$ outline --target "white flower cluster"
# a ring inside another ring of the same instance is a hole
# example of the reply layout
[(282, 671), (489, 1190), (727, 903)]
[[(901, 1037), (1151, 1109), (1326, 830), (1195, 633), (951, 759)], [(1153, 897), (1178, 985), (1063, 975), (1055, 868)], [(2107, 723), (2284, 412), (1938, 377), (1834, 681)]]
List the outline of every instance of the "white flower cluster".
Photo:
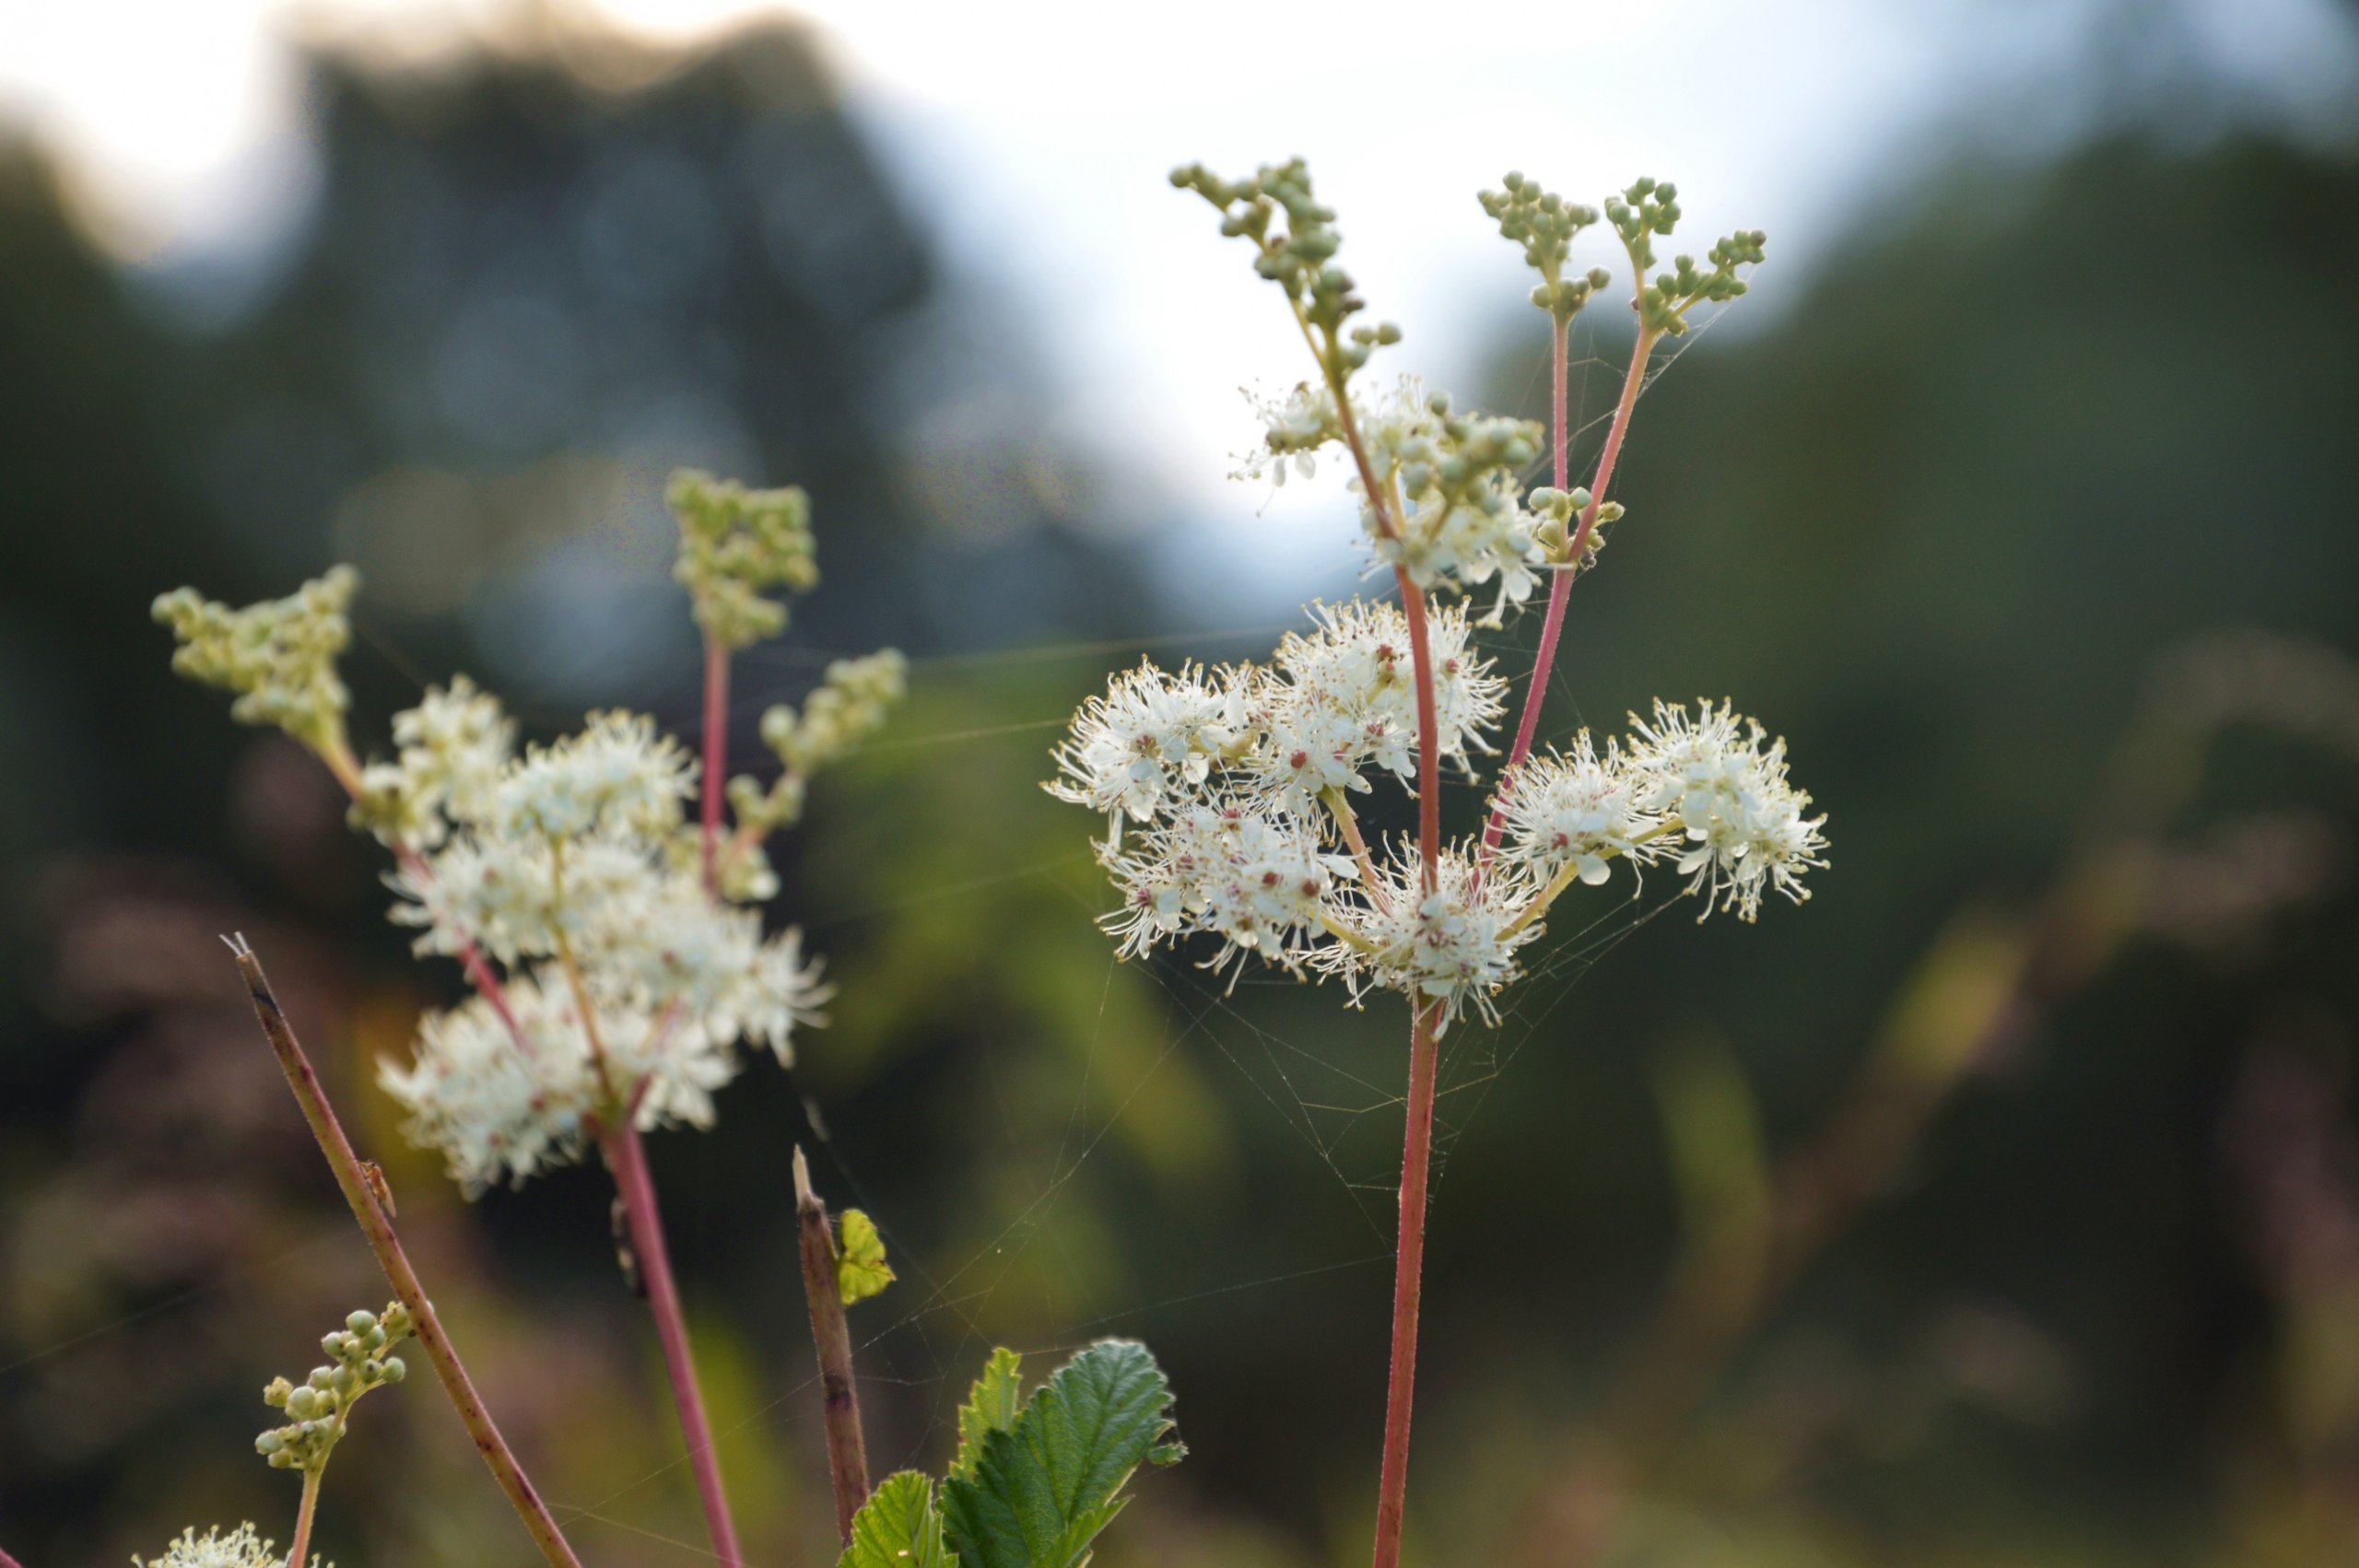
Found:
[(511, 728), (490, 697), (456, 685), (395, 721), (401, 762), (367, 770), (371, 820), (403, 825), (394, 919), (422, 928), (420, 953), (488, 955), (510, 972), (499, 1002), (479, 995), (423, 1023), (412, 1064), (385, 1063), (380, 1082), (409, 1112), (411, 1136), (444, 1151), (453, 1176), (472, 1191), (580, 1157), (591, 1121), (634, 1108), (640, 1127), (711, 1122), (711, 1094), (739, 1071), (741, 1043), (766, 1047), (790, 1061), (794, 1026), (816, 1022), (825, 994), (793, 930), (766, 940), (757, 912), (707, 895), (697, 875), (697, 830), (683, 820), (697, 765), (644, 716), (597, 713), (579, 734), (513, 755)]
[[(1496, 579), (1496, 598), (1486, 622), (1496, 625), (1508, 604), (1523, 604), (1548, 567), (1543, 518), (1526, 508), (1520, 473), (1541, 455), (1543, 436), (1537, 425), (1516, 418), (1455, 414), (1447, 394), (1427, 392), (1416, 379), (1403, 377), (1387, 396), (1353, 402), (1351, 410), (1380, 493), (1372, 500), (1356, 473), (1352, 479), (1373, 555), (1384, 566), (1401, 568), (1421, 590), (1447, 586), (1463, 594)], [(1284, 399), (1254, 399), (1265, 433), (1261, 448), (1242, 460), (1238, 476), (1311, 474), (1320, 448), (1345, 443), (1339, 412), (1328, 390), (1303, 385)]]
[[(1220, 939), (1210, 966), (1239, 965), (1250, 954), (1297, 972), (1339, 977), (1355, 994), (1386, 989), (1442, 1004), (1446, 1020), (1471, 1007), (1486, 1015), (1548, 907), (1571, 883), (1603, 883), (1615, 859), (1640, 865), (1674, 858), (1694, 894), (1750, 921), (1767, 890), (1802, 898), (1802, 872), (1823, 864), (1820, 824), (1787, 780), (1784, 747), (1726, 707), (1655, 705), (1653, 719), (1601, 749), (1584, 731), (1567, 751), (1536, 754), (1509, 778), (1496, 802), (1504, 831), (1495, 851), (1473, 843), (1443, 848), (1430, 887), (1414, 844), (1390, 843), (1378, 860), (1359, 842), (1348, 799), (1382, 771), (1414, 788), (1417, 729), (1407, 620), (1396, 605), (1357, 603), (1315, 609), (1316, 629), (1285, 638), (1271, 667), (1183, 668), (1173, 675), (1144, 662), (1084, 705), (1056, 755), (1051, 794), (1109, 814), (1109, 835), (1098, 852), (1121, 901), (1103, 921), (1128, 958), (1200, 933)], [(1427, 609), (1439, 752), (1465, 762), (1498, 720), (1503, 685), (1472, 647), (1462, 608)]]
[(192, 1527), (169, 1544), (163, 1556), (153, 1560), (133, 1556), (134, 1568), (285, 1568), (284, 1560), (274, 1552), (275, 1542), (258, 1537), (251, 1522), (224, 1536), (216, 1526), (200, 1538)]
[(1639, 778), (1637, 805), (1680, 829), (1685, 843), (1675, 865), (1708, 901), (1749, 921), (1756, 917), (1764, 893), (1774, 891), (1799, 904), (1810, 895), (1800, 881), (1803, 870), (1825, 867), (1824, 816), (1808, 817), (1810, 797), (1789, 783), (1784, 741), (1769, 740), (1759, 722), (1699, 699), (1697, 715), (1692, 721), (1683, 706), (1655, 703), (1651, 723), (1630, 717), (1637, 745), (1631, 766)]
[(1364, 898), (1346, 902), (1337, 912), (1345, 937), (1317, 954), (1320, 967), (1343, 978), (1356, 1000), (1368, 988), (1401, 991), (1418, 1002), (1441, 1000), (1449, 1017), (1470, 1003), (1489, 1022), (1496, 1022), (1492, 998), (1519, 974), (1516, 950), (1540, 933), (1533, 900), (1535, 884), (1511, 859), (1484, 869), (1466, 846), (1451, 846), (1440, 856), (1434, 889), (1426, 892), (1414, 848), (1405, 847), (1377, 872), (1379, 884)]

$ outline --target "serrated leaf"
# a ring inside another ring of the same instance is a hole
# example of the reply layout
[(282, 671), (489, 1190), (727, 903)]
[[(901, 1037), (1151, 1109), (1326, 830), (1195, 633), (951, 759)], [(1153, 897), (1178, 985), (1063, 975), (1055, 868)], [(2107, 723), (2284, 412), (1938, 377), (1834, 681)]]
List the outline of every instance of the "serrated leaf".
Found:
[(900, 1471), (885, 1479), (874, 1491), (854, 1517), (852, 1542), (839, 1559), (839, 1568), (950, 1568), (953, 1561), (946, 1546), (931, 1480), (918, 1471)]
[(1140, 1465), (1153, 1456), (1172, 1426), (1168, 1385), (1145, 1347), (1131, 1340), (1105, 1340), (1077, 1354), (1032, 1397), (1011, 1425), (986, 1433), (971, 1477), (954, 1476), (944, 1482), (943, 1509), (946, 1533), (963, 1568), (1076, 1568), (1087, 1559), (1093, 1539), (1126, 1504), (1115, 1495)]
[(1019, 1354), (1003, 1346), (994, 1350), (981, 1375), (973, 1383), (968, 1398), (958, 1413), (959, 1447), (948, 1472), (952, 1476), (971, 1480), (988, 1433), (1011, 1426), (1022, 1408)]
[(874, 1223), (860, 1209), (846, 1209), (837, 1223), (836, 1278), (842, 1305), (848, 1306), (881, 1293), (897, 1277), (886, 1262), (884, 1244)]

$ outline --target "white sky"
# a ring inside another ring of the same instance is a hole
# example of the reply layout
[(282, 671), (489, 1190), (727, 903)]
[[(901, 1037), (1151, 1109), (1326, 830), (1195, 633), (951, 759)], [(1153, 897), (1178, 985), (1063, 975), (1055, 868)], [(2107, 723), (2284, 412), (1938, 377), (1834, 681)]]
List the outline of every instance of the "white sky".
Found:
[[(1108, 0), (806, 0), (870, 135), (961, 273), (1013, 301), (1041, 333), (1070, 439), (1123, 451), (1171, 496), (1287, 555), (1334, 547), (1341, 508), (1287, 495), (1257, 519), (1266, 495), (1224, 482), (1228, 455), (1251, 439), (1237, 386), (1290, 384), (1307, 370), (1283, 316), (1202, 205), (1163, 182), (1172, 163), (1199, 158), (1226, 172), (1300, 152), (1342, 215), (1347, 257), (1376, 314), (1407, 329), (1398, 368), (1461, 382), (1491, 345), (1475, 340), (1525, 288), (1513, 251), (1486, 228), (1472, 195), (1515, 166), (1582, 200), (1644, 172), (1679, 181), (1696, 249), (1739, 224), (1769, 231), (1771, 263), (1745, 311), (1767, 312), (1865, 199), (1903, 181), (1912, 153), (1964, 126), (2001, 147), (2052, 144), (2086, 119), (2096, 18), (2173, 18), (2219, 78), (2314, 116), (2348, 107), (2359, 42), (2333, 0), (1459, 0), (1411, 9), (1391, 0), (1187, 0), (1169, 6)], [(130, 254), (200, 251), (291, 222), (305, 192), (299, 92), (284, 38), (292, 27), (442, 36), (510, 10), (497, 0), (0, 0), (0, 106), (69, 156), (93, 223)], [(632, 29), (686, 40), (766, 7), (740, 0), (570, 0)]]

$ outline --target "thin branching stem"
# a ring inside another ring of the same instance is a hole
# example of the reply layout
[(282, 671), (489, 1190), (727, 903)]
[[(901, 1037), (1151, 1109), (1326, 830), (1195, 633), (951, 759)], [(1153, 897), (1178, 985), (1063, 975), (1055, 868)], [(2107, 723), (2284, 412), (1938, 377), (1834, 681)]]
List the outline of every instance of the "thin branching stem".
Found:
[(870, 1488), (850, 1334), (837, 1271), (836, 1245), (826, 1205), (812, 1187), (805, 1157), (799, 1146), (792, 1157), (800, 1257), (822, 1387), (825, 1432), (837, 1519), (841, 1538), (848, 1546), (853, 1541), (853, 1520), (869, 1495)]
[(372, 1189), (368, 1174), (346, 1135), (254, 954), (240, 935), (229, 943), (264, 1034), (343, 1193), (394, 1293), (411, 1316), (414, 1334), (475, 1445), (551, 1568), (580, 1568), (580, 1562), (485, 1407), (397, 1238), (389, 1214)]
[[(1514, 784), (1514, 777), (1532, 748), (1553, 668), (1569, 592), (1604, 500), (1645, 378), (1645, 372), (1658, 334), (1640, 324), (1615, 410), (1590, 487), (1590, 497), (1567, 543), (1564, 559), (1551, 575), (1549, 597), (1515, 739), (1500, 774), (1501, 784), (1485, 831), (1482, 854), (1486, 864), (1504, 829), (1506, 800)], [(1555, 328), (1552, 356), (1554, 369), (1555, 485), (1560, 489), (1566, 486), (1569, 469), (1567, 444), (1567, 329)]]
[(1376, 875), (1370, 856), (1350, 804), (1340, 788), (1330, 787), (1322, 790), (1320, 798), (1335, 823), (1354, 858), (1363, 884), (1367, 890), (1371, 901), (1380, 913), (1389, 913), (1389, 897)]

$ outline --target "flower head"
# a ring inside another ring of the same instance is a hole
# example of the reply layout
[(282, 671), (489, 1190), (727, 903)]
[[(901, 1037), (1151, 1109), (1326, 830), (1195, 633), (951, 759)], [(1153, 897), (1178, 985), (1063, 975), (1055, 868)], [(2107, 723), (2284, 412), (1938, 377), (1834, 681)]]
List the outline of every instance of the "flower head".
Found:
[(1215, 965), (1253, 954), (1292, 967), (1313, 932), (1339, 877), (1351, 875), (1350, 861), (1324, 853), (1314, 833), (1284, 813), (1262, 812), (1234, 802), (1192, 806), (1139, 836), (1128, 850), (1101, 846), (1100, 857), (1121, 893), (1121, 903), (1104, 920), (1108, 930), (1122, 939), (1122, 953), (1131, 956), (1192, 932), (1215, 933), (1226, 943)]
[(1516, 951), (1539, 933), (1535, 923), (1519, 919), (1535, 890), (1512, 866), (1496, 865), (1485, 872), (1466, 847), (1447, 848), (1438, 859), (1435, 884), (1429, 892), (1414, 846), (1407, 846), (1377, 871), (1377, 883), (1344, 907), (1340, 919), (1350, 936), (1319, 951), (1320, 967), (1342, 976), (1356, 992), (1368, 987), (1402, 991), (1418, 1007), (1439, 1001), (1445, 1025), (1469, 1007), (1496, 1023), (1494, 996), (1519, 975)]
[(1544, 752), (1529, 758), (1502, 791), (1507, 851), (1543, 883), (1569, 864), (1580, 881), (1593, 886), (1608, 880), (1611, 860), (1618, 857), (1640, 863), (1661, 853), (1652, 837), (1661, 819), (1638, 805), (1638, 793), (1648, 782), (1635, 774), (1617, 740), (1609, 739), (1602, 755), (1584, 729), (1568, 753)]
[(1118, 837), (1123, 819), (1145, 823), (1174, 808), (1207, 777), (1215, 758), (1232, 743), (1244, 715), (1236, 680), (1210, 677), (1198, 666), (1183, 666), (1175, 676), (1144, 661), (1137, 669), (1114, 678), (1104, 695), (1090, 697), (1074, 718), (1069, 738), (1053, 753), (1062, 777), (1046, 786), (1054, 796), (1108, 813), (1113, 836)]
[(242, 1524), (225, 1537), (216, 1526), (200, 1538), (192, 1527), (171, 1541), (161, 1557), (152, 1560), (133, 1556), (135, 1568), (286, 1568), (283, 1560), (274, 1552), (275, 1542), (258, 1537), (252, 1523)]
[(1636, 799), (1639, 810), (1659, 813), (1683, 829), (1687, 847), (1676, 865), (1707, 897), (1706, 910), (1727, 908), (1747, 922), (1756, 918), (1764, 893), (1773, 890), (1799, 904), (1810, 895), (1800, 881), (1804, 870), (1824, 867), (1823, 816), (1806, 817), (1811, 798), (1788, 781), (1785, 743), (1769, 740), (1760, 723), (1701, 699), (1692, 721), (1684, 706), (1655, 702), (1651, 723), (1630, 716), (1635, 736), (1629, 766), (1640, 781)]

